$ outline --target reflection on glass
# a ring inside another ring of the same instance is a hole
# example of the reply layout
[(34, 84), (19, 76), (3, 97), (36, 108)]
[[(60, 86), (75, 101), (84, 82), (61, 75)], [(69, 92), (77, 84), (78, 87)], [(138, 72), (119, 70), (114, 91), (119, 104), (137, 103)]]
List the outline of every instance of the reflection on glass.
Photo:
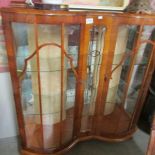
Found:
[(83, 132), (91, 130), (92, 115), (94, 114), (95, 109), (95, 105), (97, 93), (99, 78), (99, 73), (101, 62), (103, 49), (104, 45), (103, 46), (104, 41), (104, 37), (106, 29), (105, 27), (101, 26), (94, 26), (92, 30), (91, 28), (90, 34), (89, 51), (88, 56), (87, 75), (87, 79), (85, 83), (84, 102), (83, 116), (81, 124), (81, 131)]
[[(138, 52), (135, 60), (134, 65), (133, 71), (130, 83), (127, 96), (125, 103), (125, 107), (126, 111), (130, 114), (132, 114), (134, 110), (138, 96), (145, 73), (147, 66), (150, 55), (152, 51), (153, 46), (150, 44), (145, 43), (141, 44), (137, 52)], [(141, 40), (155, 40), (154, 26), (145, 26), (141, 37)]]
[(116, 68), (119, 64), (119, 66), (112, 74), (112, 79), (110, 80), (108, 92), (106, 100), (106, 103), (104, 113), (106, 115), (111, 114), (114, 110), (116, 106), (116, 104), (121, 104), (123, 101), (124, 93), (126, 85), (126, 81), (128, 74), (131, 56), (132, 56), (133, 45), (134, 45), (137, 27), (138, 26), (133, 26), (123, 25), (119, 27), (118, 33), (115, 50), (113, 62), (112, 66), (112, 70)]

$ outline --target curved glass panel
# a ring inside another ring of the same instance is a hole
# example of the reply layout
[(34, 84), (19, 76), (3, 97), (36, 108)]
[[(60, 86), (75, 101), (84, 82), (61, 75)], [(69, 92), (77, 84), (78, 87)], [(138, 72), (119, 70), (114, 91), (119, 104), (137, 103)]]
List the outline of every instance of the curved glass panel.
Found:
[[(149, 60), (152, 52), (153, 47), (154, 46), (149, 43), (145, 43), (141, 44), (137, 52), (138, 52), (135, 59), (133, 69), (133, 71), (127, 94), (127, 97), (125, 101), (125, 108), (128, 113), (131, 114), (134, 112), (138, 97), (142, 84)], [(141, 37), (141, 41), (148, 40), (155, 40), (155, 31), (154, 33), (155, 26), (144, 26), (144, 29)]]
[(139, 42), (142, 42), (144, 40), (154, 40), (155, 38), (152, 32), (154, 30), (154, 26), (144, 26), (142, 33), (136, 33), (140, 30), (138, 26), (123, 25), (119, 27), (115, 50), (112, 67), (112, 76), (110, 80), (104, 111), (104, 116), (103, 120), (107, 127), (103, 129), (105, 133), (108, 131), (108, 133), (121, 133), (127, 131), (131, 120), (131, 116), (134, 112), (137, 101), (143, 81), (147, 67), (149, 62), (153, 47), (151, 44), (145, 43), (141, 44), (136, 50), (137, 44), (137, 38), (139, 38)]
[(131, 59), (133, 56), (133, 48), (136, 36), (137, 27), (135, 26), (123, 25), (119, 27), (115, 50), (112, 67), (112, 76), (109, 84), (108, 95), (107, 93), (106, 103), (105, 107), (104, 114), (107, 115), (111, 114), (115, 109), (118, 104), (122, 104), (125, 96), (125, 91), (127, 84), (128, 73), (130, 69), (130, 65)]

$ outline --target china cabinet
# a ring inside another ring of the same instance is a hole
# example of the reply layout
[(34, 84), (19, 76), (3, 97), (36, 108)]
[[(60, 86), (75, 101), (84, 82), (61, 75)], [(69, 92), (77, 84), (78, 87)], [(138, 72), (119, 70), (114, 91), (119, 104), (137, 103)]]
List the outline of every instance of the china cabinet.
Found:
[(155, 15), (149, 15), (122, 13), (94, 12), (59, 11), (39, 10), (24, 8), (1, 8), (9, 65), (14, 92), (14, 96), (16, 104), (16, 109), (21, 139), (23, 154), (40, 153), (44, 154), (63, 153), (79, 142), (84, 140), (95, 139), (110, 141), (122, 141), (131, 137), (136, 129), (136, 125), (150, 82), (152, 73), (155, 67), (155, 42), (151, 37), (155, 24)]

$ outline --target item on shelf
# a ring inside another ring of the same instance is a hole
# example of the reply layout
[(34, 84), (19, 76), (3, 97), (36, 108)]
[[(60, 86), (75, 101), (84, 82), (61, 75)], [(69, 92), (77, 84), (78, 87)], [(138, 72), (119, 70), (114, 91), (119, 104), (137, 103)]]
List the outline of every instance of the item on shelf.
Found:
[(155, 1), (153, 0), (133, 0), (130, 5), (126, 8), (126, 11), (131, 12), (144, 13), (148, 13), (149, 14), (153, 12), (154, 11), (153, 8), (155, 8), (154, 5)]
[(110, 0), (99, 0), (95, 1), (91, 0), (92, 1), (88, 0), (84, 0), (86, 1), (80, 0), (42, 0), (42, 3), (45, 4), (61, 4), (68, 5), (69, 9), (72, 10), (106, 10), (121, 11), (123, 10), (129, 5), (130, 1), (131, 0), (114, 0), (116, 1)]
[(97, 1), (89, 0), (64, 0), (63, 2), (64, 4), (68, 4), (69, 5), (69, 9), (74, 10), (109, 10), (118, 11), (122, 11), (129, 5), (130, 1), (131, 0), (95, 0)]
[(34, 5), (34, 4), (33, 0), (27, 0), (24, 2), (28, 5), (33, 7)]
[(26, 7), (26, 3), (23, 1), (11, 1), (9, 6), (14, 7), (22, 7), (22, 8)]
[(34, 3), (34, 8), (37, 9), (49, 10), (60, 11), (68, 11), (69, 7), (68, 9), (68, 5), (60, 4), (50, 4), (38, 3)]
[(62, 4), (63, 0), (42, 0), (42, 3), (49, 4)]

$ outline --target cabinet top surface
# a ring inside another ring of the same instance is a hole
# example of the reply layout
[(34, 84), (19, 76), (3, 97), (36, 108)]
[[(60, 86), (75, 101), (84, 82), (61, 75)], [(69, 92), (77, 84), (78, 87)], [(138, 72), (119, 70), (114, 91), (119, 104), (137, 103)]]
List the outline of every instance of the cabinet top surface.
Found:
[(133, 13), (121, 12), (117, 12), (111, 11), (113, 12), (96, 11), (59, 11), (43, 10), (27, 8), (19, 8), (9, 7), (5, 7), (7, 8), (2, 8), (1, 7), (0, 12), (5, 13), (14, 13), (18, 14), (35, 15), (46, 15), (50, 16), (55, 15), (70, 15), (89, 16), (103, 15), (108, 16), (115, 16), (120, 17), (120, 16), (128, 18), (128, 17), (145, 18), (155, 18), (155, 14), (143, 14)]

